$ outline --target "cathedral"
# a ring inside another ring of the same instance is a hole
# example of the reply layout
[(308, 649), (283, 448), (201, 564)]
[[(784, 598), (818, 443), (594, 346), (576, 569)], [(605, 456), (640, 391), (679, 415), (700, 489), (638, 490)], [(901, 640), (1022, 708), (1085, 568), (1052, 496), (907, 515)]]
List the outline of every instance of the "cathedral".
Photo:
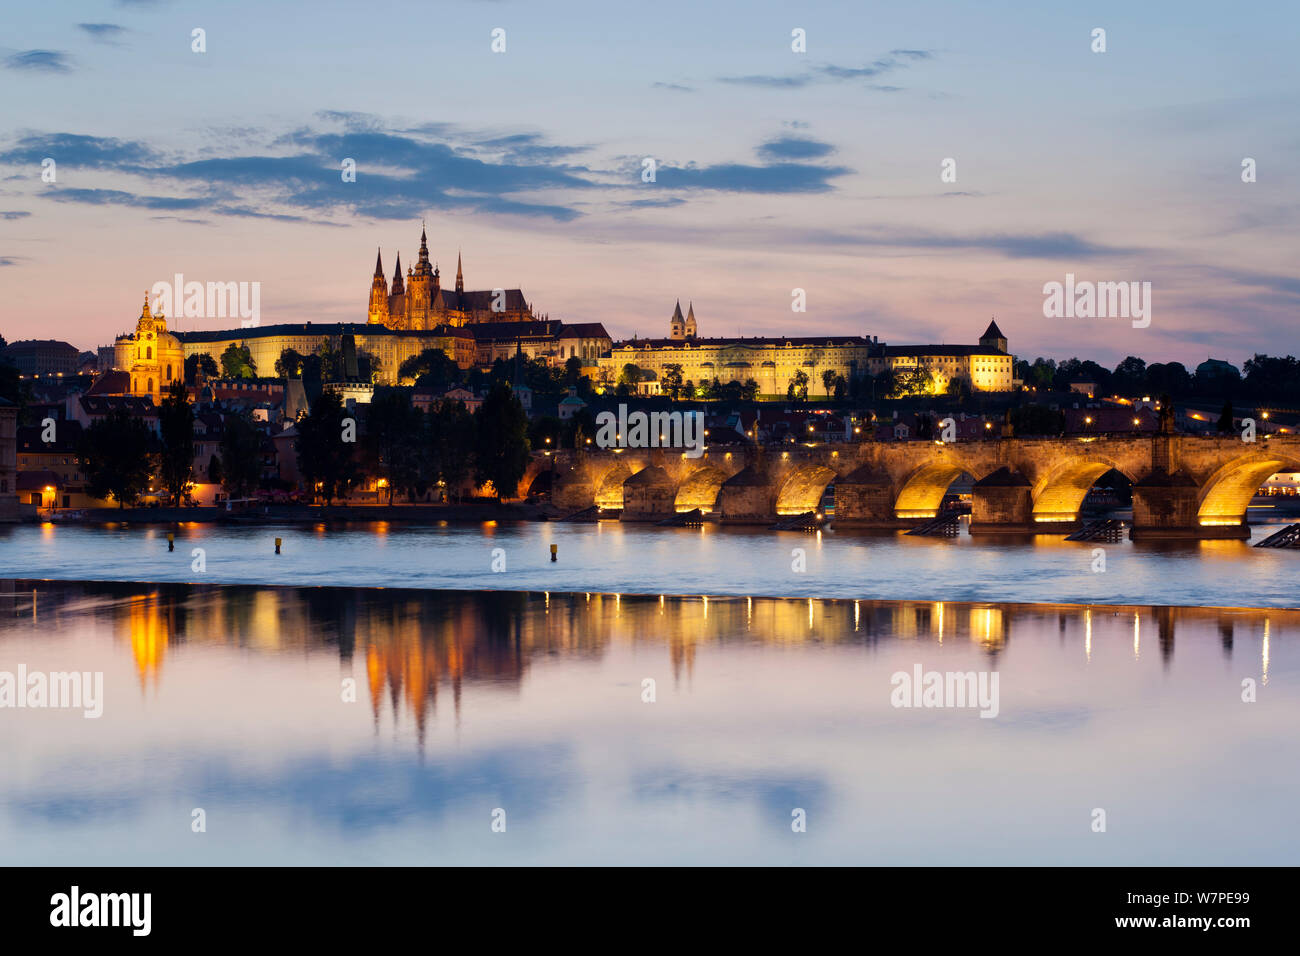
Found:
[(427, 331), (445, 325), (455, 327), (484, 323), (532, 321), (535, 317), (520, 289), (496, 289), (465, 292), (462, 266), (459, 254), (454, 289), (442, 288), (438, 266), (430, 262), (425, 231), (422, 227), (418, 259), (403, 277), (399, 252), (391, 287), (385, 277), (381, 251), (377, 255), (370, 294), (367, 322), (402, 331)]

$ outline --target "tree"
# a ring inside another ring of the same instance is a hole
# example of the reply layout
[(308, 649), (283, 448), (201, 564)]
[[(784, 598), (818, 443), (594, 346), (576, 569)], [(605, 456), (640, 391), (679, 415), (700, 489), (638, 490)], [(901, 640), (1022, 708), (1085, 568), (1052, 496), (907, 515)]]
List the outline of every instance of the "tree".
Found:
[(10, 360), (6, 352), (6, 344), (4, 338), (0, 335), (0, 398), (20, 406), (24, 406), (29, 396), (29, 387), (21, 378), (18, 367)]
[(833, 386), (834, 397), (838, 400), (844, 398), (848, 388), (848, 380), (841, 374), (836, 374)]
[(804, 401), (807, 397), (809, 379), (807, 374), (803, 369), (798, 369), (790, 380), (787, 389), (787, 398), (792, 401)]
[(419, 477), (419, 461), (422, 432), (421, 412), (413, 407), (406, 393), (395, 389), (385, 389), (376, 393), (365, 410), (366, 426), (362, 442), (363, 459), (371, 472), (380, 475), (387, 485), (388, 505), (392, 504), (395, 493), (412, 489)]
[(218, 366), (211, 354), (205, 352), (191, 355), (184, 360), (184, 380), (187, 385), (196, 385), (199, 373), (208, 378), (216, 378), (219, 374)]
[(219, 454), (215, 453), (209, 458), (208, 473), (208, 482), (215, 484), (221, 484), (223, 481), (223, 472), (222, 463)]
[(262, 433), (246, 413), (227, 413), (223, 421), (223, 433), (220, 445), (220, 471), (223, 488), (231, 499), (247, 498), (258, 485), (261, 477), (261, 455)]
[(671, 399), (676, 399), (681, 393), (683, 385), (683, 369), (680, 363), (666, 363), (663, 368), (661, 379), (661, 391)]
[(232, 379), (257, 377), (256, 366), (252, 359), (250, 350), (247, 345), (238, 345), (231, 343), (221, 355), (220, 361), (223, 377)]
[(310, 491), (315, 495), (317, 486), (327, 505), (347, 489), (356, 477), (356, 471), (352, 456), (352, 445), (344, 440), (344, 423), (349, 417), (339, 394), (333, 390), (324, 390), (308, 413), (299, 418), (297, 424), (298, 436), (295, 445), (300, 470)]
[(298, 351), (292, 348), (284, 348), (274, 366), (276, 376), (283, 378), (297, 378), (301, 375), (304, 358)]
[(829, 398), (835, 386), (836, 382), (840, 377), (838, 373), (833, 369), (827, 368), (821, 374), (821, 380), (827, 397)]
[(627, 363), (622, 368), (617, 381), (617, 386), (620, 390), (619, 394), (626, 394), (630, 391), (634, 393), (638, 388), (642, 378), (642, 373), (640, 367), (633, 363)]
[(120, 509), (135, 501), (148, 486), (153, 438), (146, 425), (123, 408), (117, 408), (102, 418), (95, 420), (83, 434), (78, 450), (79, 466), (86, 479), (87, 489), (94, 498), (116, 498)]
[(462, 402), (443, 401), (433, 408), (426, 417), (425, 428), (424, 452), (420, 460), (421, 479), (433, 482), (442, 481), (451, 496), (458, 498), (460, 488), (472, 474), (472, 451), (475, 441), (475, 421)]
[(895, 374), (892, 394), (896, 397), (907, 397), (931, 394), (934, 389), (934, 382), (930, 370), (921, 366), (905, 368), (901, 373)]
[(172, 504), (179, 505), (192, 485), (194, 448), (194, 425), (193, 408), (183, 384), (177, 381), (172, 383), (158, 410), (160, 445), (158, 456), (158, 470), (159, 478)]
[(741, 392), (742, 399), (748, 401), (753, 401), (757, 398), (759, 387), (758, 383), (753, 378), (749, 378), (743, 384)]
[(1221, 413), (1216, 425), (1216, 428), (1219, 433), (1230, 433), (1235, 431), (1234, 411), (1230, 400), (1225, 400)]
[(576, 356), (571, 356), (564, 362), (564, 368), (563, 381), (566, 386), (577, 387), (584, 377), (583, 372), (583, 360)]
[(529, 460), (529, 446), (527, 438), (528, 419), (518, 398), (503, 384), (497, 384), (488, 394), (475, 416), (475, 477), (480, 484), (491, 482), (499, 498), (514, 497)]
[(1146, 364), (1143, 359), (1133, 356), (1128, 356), (1117, 365), (1114, 372), (1111, 384), (1114, 391), (1137, 395), (1149, 393), (1150, 388), (1147, 382), (1147, 373)]
[(462, 376), (460, 368), (442, 349), (428, 348), (402, 362), (398, 370), (399, 381), (413, 380), (416, 387), (425, 388), (444, 389), (461, 382)]

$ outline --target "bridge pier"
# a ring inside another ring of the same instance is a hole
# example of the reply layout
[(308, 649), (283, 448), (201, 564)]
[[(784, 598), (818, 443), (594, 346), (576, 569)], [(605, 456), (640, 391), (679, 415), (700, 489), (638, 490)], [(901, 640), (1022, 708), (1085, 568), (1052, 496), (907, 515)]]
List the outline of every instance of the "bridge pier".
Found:
[(1042, 532), (1042, 524), (1036, 524), (1033, 517), (1032, 484), (1018, 471), (1005, 466), (976, 481), (972, 487), (972, 508), (969, 534), (1018, 534)]
[(658, 465), (650, 465), (623, 481), (623, 509), (620, 516), (621, 521), (657, 521), (675, 515), (676, 486), (666, 470)]
[(867, 464), (863, 464), (846, 476), (835, 481), (835, 505), (834, 522), (835, 526), (862, 528), (896, 529), (909, 526), (917, 522), (899, 520), (895, 514), (895, 494), (892, 481), (888, 474)]
[(1244, 516), (1238, 521), (1231, 519), (1200, 519), (1199, 514), (1199, 488), (1197, 482), (1183, 470), (1173, 472), (1157, 469), (1133, 485), (1133, 523), (1130, 533), (1131, 540), (1175, 539), (1248, 539), (1251, 533)]
[(766, 470), (759, 465), (751, 463), (723, 482), (718, 495), (718, 503), (722, 522), (729, 524), (772, 524), (776, 519), (774, 484)]

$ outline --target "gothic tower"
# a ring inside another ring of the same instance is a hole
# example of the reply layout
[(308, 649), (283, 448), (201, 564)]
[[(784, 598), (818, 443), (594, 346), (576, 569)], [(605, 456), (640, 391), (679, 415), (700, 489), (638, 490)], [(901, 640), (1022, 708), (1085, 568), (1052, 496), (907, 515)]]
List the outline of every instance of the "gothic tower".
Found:
[(693, 310), (693, 302), (688, 305), (688, 313), (685, 322), (685, 337), (688, 339), (694, 339), (697, 334), (697, 325)]
[(407, 311), (408, 321), (404, 328), (422, 330), (427, 328), (433, 294), (433, 267), (429, 257), (426, 232), (422, 225), (421, 241), (417, 263), (409, 277), (406, 293), (408, 305)]
[(457, 273), (456, 275), (455, 290), (458, 296), (464, 292), (464, 283), (460, 251), (458, 251)]
[(372, 278), (368, 316), (368, 324), (387, 324), (389, 320), (389, 303), (387, 282), (383, 272), (381, 253), (377, 251), (377, 259), (374, 274)]
[(674, 340), (679, 340), (684, 339), (686, 334), (685, 327), (685, 322), (680, 307), (680, 302), (678, 299), (670, 321), (670, 338)]
[(990, 322), (989, 326), (979, 340), (979, 345), (984, 348), (995, 350), (1003, 352), (1007, 352), (1008, 342), (994, 320)]

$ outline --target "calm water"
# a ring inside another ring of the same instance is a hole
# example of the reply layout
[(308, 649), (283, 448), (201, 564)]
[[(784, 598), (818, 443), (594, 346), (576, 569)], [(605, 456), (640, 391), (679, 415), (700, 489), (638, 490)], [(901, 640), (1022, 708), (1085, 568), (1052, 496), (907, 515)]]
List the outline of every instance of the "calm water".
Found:
[[(141, 525), (117, 528), (37, 525), (0, 527), (0, 575), (34, 578), (600, 592), (614, 593), (796, 596), (889, 599), (1299, 607), (1300, 552), (1253, 548), (1247, 542), (1217, 541), (1156, 544), (1066, 542), (1058, 535), (1007, 541), (985, 537), (929, 538), (830, 531), (818, 534), (737, 529), (665, 529), (612, 522), (593, 524), (497, 524), (420, 527), (381, 523), (326, 526), (256, 527), (193, 525), (180, 529), (174, 554), (167, 551), (165, 527)], [(1280, 526), (1262, 524), (1254, 529), (1257, 541)], [(1096, 548), (1104, 548), (1105, 570), (1097, 573)], [(202, 549), (205, 569), (195, 571), (195, 548)], [(274, 537), (283, 537), (282, 555), (274, 555)], [(549, 561), (549, 545), (558, 545), (559, 561)]]
[[(0, 709), (0, 861), (10, 864), (257, 863), (1296, 864), (1298, 853), (1300, 612), (606, 595), (0, 581), (0, 670), (104, 672), (104, 715), (86, 720), (78, 710)], [(891, 707), (891, 674), (923, 670), (997, 672), (999, 715), (982, 720), (974, 710)], [(421, 570), (458, 540), (471, 549), (486, 544), (481, 533), (391, 535), (363, 576), (455, 578), (455, 569)], [(309, 560), (311, 536), (293, 537), (282, 567), (325, 563), (318, 553), (349, 554), (348, 536), (328, 534)], [(774, 544), (707, 534), (695, 546), (762, 563)], [(912, 548), (955, 578), (957, 561), (984, 561), (977, 549), (949, 545)], [(552, 528), (496, 537), (526, 550), (553, 533), (573, 562), (583, 536)], [(873, 561), (831, 570), (857, 546), (823, 543), (819, 567), (849, 582)], [(66, 543), (19, 536), (28, 551), (64, 571)], [(644, 560), (647, 587), (667, 577), (668, 545)], [(230, 556), (230, 573), (258, 577), (270, 562)], [(105, 539), (128, 551), (157, 539), (134, 532)], [(587, 536), (620, 542), (612, 562), (626, 565), (628, 532)], [(228, 534), (206, 534), (214, 553), (236, 544)], [(1094, 807), (1107, 811), (1106, 833), (1091, 832)], [(1244, 679), (1257, 682), (1258, 702), (1241, 702)], [(791, 832), (793, 809), (807, 812), (807, 832)], [(193, 809), (206, 811), (206, 833), (191, 832)], [(491, 832), (492, 812), (505, 810), (506, 833)], [(656, 701), (642, 702), (645, 679), (655, 680)], [(355, 680), (356, 702), (342, 700), (347, 680)]]

